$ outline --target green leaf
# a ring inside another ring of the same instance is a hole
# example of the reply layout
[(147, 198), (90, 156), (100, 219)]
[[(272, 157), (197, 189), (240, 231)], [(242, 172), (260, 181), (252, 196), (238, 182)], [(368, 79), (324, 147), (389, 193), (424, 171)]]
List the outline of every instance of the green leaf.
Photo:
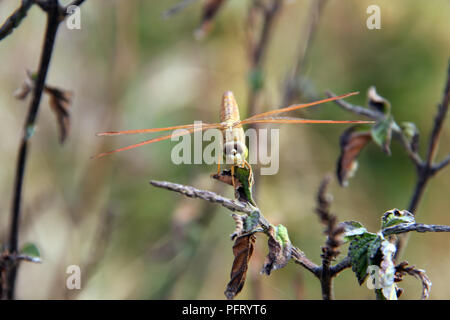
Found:
[(32, 243), (27, 243), (22, 247), (21, 252), (21, 254), (32, 257), (40, 258), (40, 253), (36, 245)]
[(390, 115), (388, 117), (380, 121), (373, 126), (371, 130), (371, 133), (373, 141), (380, 146), (385, 153), (389, 155), (391, 154), (390, 147), (392, 132), (392, 127), (394, 123), (393, 119)]
[(352, 240), (359, 236), (364, 235), (362, 234), (368, 233), (367, 229), (360, 223), (356, 221), (346, 221), (341, 223), (342, 226), (344, 226), (344, 235), (343, 239), (345, 243)]
[(251, 171), (246, 168), (242, 168), (238, 166), (235, 166), (234, 174), (237, 179), (238, 179), (242, 186), (243, 192), (247, 201), (253, 205), (256, 206), (256, 204), (253, 199), (252, 196), (252, 191), (253, 177), (250, 176), (250, 172)]
[(371, 265), (376, 264), (375, 258), (378, 250), (380, 248), (381, 240), (380, 236), (375, 234), (369, 233), (364, 233), (364, 234), (355, 238), (350, 243), (348, 254), (349, 258), (351, 259), (352, 269), (354, 272), (360, 285), (364, 282), (368, 275), (367, 270), (368, 266)]
[(287, 244), (290, 244), (291, 242), (289, 238), (288, 231), (286, 227), (281, 224), (279, 224), (276, 228), (276, 240), (282, 243), (283, 246)]
[(382, 230), (392, 226), (404, 223), (415, 223), (415, 218), (413, 214), (406, 210), (401, 210), (401, 211), (395, 208), (391, 210), (384, 213), (382, 217), (381, 226)]

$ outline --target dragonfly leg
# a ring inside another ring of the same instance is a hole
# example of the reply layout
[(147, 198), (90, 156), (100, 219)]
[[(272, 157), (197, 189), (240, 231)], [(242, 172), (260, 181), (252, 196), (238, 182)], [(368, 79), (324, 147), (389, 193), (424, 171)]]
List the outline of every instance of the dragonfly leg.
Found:
[(218, 162), (217, 173), (219, 176), (220, 172), (220, 166), (221, 168), (220, 161), (220, 155), (218, 158)]
[(249, 186), (252, 186), (254, 181), (253, 180), (253, 173), (251, 165), (245, 160), (244, 161), (244, 167), (247, 167), (249, 171), (249, 175), (248, 180)]
[(232, 181), (233, 189), (236, 190), (235, 182), (235, 178), (234, 174), (235, 170), (235, 166), (233, 164), (231, 167), (231, 177)]

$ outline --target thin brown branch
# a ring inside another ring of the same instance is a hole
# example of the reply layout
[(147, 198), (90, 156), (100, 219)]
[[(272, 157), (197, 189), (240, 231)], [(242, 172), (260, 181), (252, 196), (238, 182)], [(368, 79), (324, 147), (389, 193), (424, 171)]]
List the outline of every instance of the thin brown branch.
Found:
[(443, 169), (448, 165), (450, 164), (450, 154), (448, 154), (446, 158), (439, 163), (434, 165), (432, 168), (433, 174), (435, 174), (439, 171)]
[(163, 12), (163, 17), (167, 19), (183, 10), (184, 9), (189, 5), (198, 0), (182, 0), (167, 10)]
[(150, 184), (156, 187), (162, 188), (180, 193), (188, 197), (202, 199), (213, 203), (217, 203), (228, 209), (232, 211), (236, 211), (248, 214), (250, 214), (255, 211), (256, 208), (248, 204), (234, 200), (229, 199), (219, 195), (211, 191), (204, 190), (198, 189), (193, 187), (165, 181), (161, 181), (151, 180)]
[[(257, 77), (262, 77), (262, 68), (269, 42), (275, 20), (281, 10), (283, 0), (271, 0), (269, 4), (263, 4), (261, 1), (253, 0), (249, 12), (247, 20), (248, 47), (250, 66), (250, 74), (254, 74)], [(251, 82), (248, 103), (248, 114), (251, 115), (256, 114), (257, 110), (257, 102), (259, 93), (261, 88), (252, 83)], [(257, 36), (255, 30), (256, 18), (259, 14), (262, 15), (263, 20), (261, 29)], [(264, 81), (262, 78), (258, 81)]]
[(321, 267), (316, 264), (307, 258), (305, 254), (299, 249), (295, 247), (292, 250), (292, 257), (296, 263), (304, 267), (305, 268), (317, 277), (320, 277)]
[[(47, 25), (39, 68), (31, 102), (28, 110), (28, 114), (24, 125), (23, 132), (18, 155), (11, 218), (9, 241), (9, 251), (14, 254), (18, 251), (19, 224), (20, 220), (22, 192), (28, 151), (28, 145), (34, 131), (36, 119), (38, 114), (42, 93), (44, 89), (46, 78), (52, 55), (57, 32), (60, 21), (59, 18), (59, 5), (57, 0), (52, 0), (47, 3), (51, 7), (47, 12)], [(15, 282), (17, 270), (17, 265), (12, 264), (8, 271), (8, 289), (5, 294), (6, 299), (14, 299), (14, 294)]]
[(391, 227), (387, 228), (383, 230), (383, 235), (388, 236), (386, 235), (406, 233), (414, 231), (422, 233), (427, 232), (450, 232), (450, 226), (444, 225), (429, 225), (417, 223), (413, 223), (415, 224), (401, 224)]
[(300, 46), (298, 51), (298, 55), (293, 68), (285, 84), (282, 102), (281, 106), (290, 105), (300, 93), (298, 83), (305, 68), (310, 48), (315, 37), (321, 14), (328, 0), (318, 0), (312, 2), (309, 14), (309, 18), (305, 26), (302, 26), (303, 37), (306, 40), (300, 42)]
[(326, 192), (331, 180), (331, 175), (326, 175), (320, 185), (317, 196), (317, 205), (315, 210), (321, 222), (325, 227), (324, 233), (328, 236), (324, 247), (322, 247), (322, 265), (319, 279), (321, 282), (323, 300), (330, 300), (334, 298), (333, 287), (333, 280), (332, 282), (333, 274), (331, 268), (331, 263), (340, 253), (339, 247), (343, 244), (341, 237), (345, 229), (337, 223), (337, 217), (330, 212), (330, 208), (332, 200), (332, 196)]
[(428, 147), (427, 155), (426, 160), (427, 158), (427, 166), (430, 167), (433, 162), (438, 149), (439, 139), (448, 110), (450, 102), (450, 60), (449, 62), (447, 73), (446, 83), (443, 95), (442, 102), (439, 104), (437, 113), (434, 120), (434, 125), (430, 139)]
[(15, 28), (17, 28), (25, 17), (27, 16), (28, 11), (32, 6), (35, 2), (32, 0), (22, 0), (21, 5), (12, 15), (8, 17), (4, 23), (0, 28), (0, 41), (2, 40), (13, 32)]

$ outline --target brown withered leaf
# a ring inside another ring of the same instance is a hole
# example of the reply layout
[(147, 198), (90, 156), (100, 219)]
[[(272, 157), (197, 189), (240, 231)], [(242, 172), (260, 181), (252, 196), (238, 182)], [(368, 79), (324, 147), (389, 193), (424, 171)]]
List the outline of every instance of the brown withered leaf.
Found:
[(58, 125), (59, 131), (59, 140), (62, 145), (64, 143), (68, 135), (70, 128), (70, 118), (69, 109), (71, 102), (72, 96), (72, 92), (62, 90), (57, 88), (46, 86), (45, 91), (49, 96), (49, 102), (50, 106), (56, 117)]
[(422, 282), (422, 295), (421, 299), (423, 300), (428, 299), (431, 289), (432, 283), (429, 277), (426, 275), (425, 270), (420, 269), (416, 269), (414, 265), (409, 267), (409, 264), (406, 260), (395, 267), (395, 282), (399, 282), (403, 280), (403, 276), (407, 274), (413, 276), (418, 279)]
[(341, 153), (337, 163), (337, 174), (338, 180), (341, 186), (348, 186), (348, 179), (352, 177), (355, 172), (357, 168), (357, 158), (361, 151), (372, 139), (370, 130), (365, 130), (365, 128), (357, 125), (349, 128), (341, 135), (340, 142)]
[(233, 248), (233, 253), (235, 257), (233, 262), (232, 269), (230, 276), (230, 280), (224, 293), (227, 299), (233, 299), (242, 289), (244, 285), (248, 268), (248, 264), (251, 257), (253, 253), (256, 238), (253, 234), (249, 234), (236, 238)]
[(27, 76), (25, 80), (22, 84), (20, 88), (19, 88), (13, 93), (14, 97), (20, 100), (24, 100), (33, 89), (34, 87), (33, 73), (31, 71), (27, 70)]
[(210, 30), (211, 29), (212, 21), (215, 17), (226, 0), (207, 0), (203, 8), (203, 9), (200, 28), (197, 31), (197, 35), (198, 37), (202, 37), (207, 34)]
[(292, 246), (289, 241), (284, 244), (277, 240), (275, 234), (275, 229), (272, 225), (269, 227), (268, 236), (269, 234), (268, 243), (269, 252), (266, 257), (261, 273), (262, 274), (270, 275), (271, 271), (276, 270), (282, 268), (287, 265), (292, 255)]

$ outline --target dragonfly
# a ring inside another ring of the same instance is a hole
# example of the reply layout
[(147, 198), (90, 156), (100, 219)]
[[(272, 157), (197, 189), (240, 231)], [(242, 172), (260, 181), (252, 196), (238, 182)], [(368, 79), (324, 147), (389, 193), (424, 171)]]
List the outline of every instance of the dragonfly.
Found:
[[(117, 131), (102, 132), (97, 134), (99, 136), (108, 136), (127, 135), (173, 131), (179, 129), (186, 129), (175, 133), (146, 140), (139, 143), (116, 149), (111, 151), (98, 154), (93, 158), (98, 158), (115, 153), (154, 143), (172, 138), (210, 129), (219, 129), (222, 133), (223, 138), (222, 145), (223, 151), (222, 155), (226, 163), (231, 165), (231, 177), (234, 177), (234, 172), (236, 166), (242, 168), (246, 168), (250, 171), (249, 180), (253, 180), (252, 170), (250, 165), (247, 161), (248, 155), (248, 149), (246, 145), (243, 125), (257, 124), (261, 123), (282, 124), (339, 124), (372, 123), (374, 121), (352, 120), (318, 120), (281, 116), (288, 112), (346, 98), (357, 94), (360, 92), (353, 92), (308, 103), (291, 105), (286, 107), (257, 114), (249, 117), (243, 120), (240, 119), (239, 108), (233, 93), (227, 90), (223, 95), (220, 112), (220, 122), (216, 123), (204, 123), (200, 126), (197, 124), (191, 124), (172, 126), (161, 128), (157, 128)], [(219, 155), (218, 168), (218, 175), (220, 172), (220, 157)], [(235, 186), (234, 178), (232, 178), (232, 184)]]

